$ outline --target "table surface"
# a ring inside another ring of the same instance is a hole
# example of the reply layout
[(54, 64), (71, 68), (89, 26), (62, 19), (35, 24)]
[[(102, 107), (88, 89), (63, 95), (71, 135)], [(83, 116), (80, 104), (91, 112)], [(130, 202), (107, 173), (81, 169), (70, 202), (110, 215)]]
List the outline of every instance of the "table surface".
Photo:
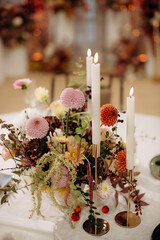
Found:
[[(150, 204), (142, 208), (141, 224), (135, 228), (127, 229), (117, 225), (114, 220), (115, 215), (121, 211), (126, 210), (126, 204), (123, 198), (119, 196), (119, 204), (117, 208), (115, 208), (115, 203), (111, 197), (103, 203), (110, 207), (110, 210), (108, 214), (101, 214), (101, 217), (108, 221), (110, 226), (109, 232), (105, 235), (97, 238), (108, 240), (110, 239), (115, 240), (134, 240), (135, 236), (139, 240), (151, 240), (151, 235), (154, 229), (160, 222), (160, 181), (152, 177), (149, 166), (150, 160), (155, 156), (160, 154), (160, 118), (158, 117), (146, 115), (136, 114), (135, 119), (136, 130), (135, 135), (137, 143), (135, 158), (135, 167), (136, 171), (140, 171), (142, 173), (137, 177), (138, 181), (138, 189), (140, 189), (141, 193), (145, 193), (143, 200)], [(69, 224), (63, 219), (62, 214), (58, 209), (54, 207), (50, 200), (43, 193), (43, 197), (42, 212), (45, 216), (45, 220), (35, 215), (33, 216), (32, 220), (28, 220), (32, 207), (33, 207), (30, 193), (25, 189), (25, 195), (22, 191), (10, 199), (10, 204), (5, 204), (0, 207), (0, 225), (2, 229), (0, 233), (0, 240), (4, 238), (4, 234), (12, 234), (12, 239), (21, 239), (22, 235), (24, 240), (29, 240), (40, 239), (47, 240), (52, 239), (59, 240), (70, 239), (79, 240), (83, 238), (88, 240), (93, 238), (92, 236), (84, 232), (82, 226), (88, 215), (88, 211), (84, 208), (81, 213), (80, 221), (76, 222), (76, 229), (71, 229)], [(1, 115), (0, 117), (9, 122), (14, 122), (18, 120), (20, 121), (20, 117), (19, 113)], [(118, 132), (124, 139), (126, 135), (125, 128), (125, 121), (123, 124), (119, 123)], [(11, 159), (6, 162), (1, 159), (0, 164), (0, 168), (4, 167), (10, 167), (12, 163)], [(125, 113), (120, 116), (125, 119)], [(28, 228), (31, 232), (26, 232)]]

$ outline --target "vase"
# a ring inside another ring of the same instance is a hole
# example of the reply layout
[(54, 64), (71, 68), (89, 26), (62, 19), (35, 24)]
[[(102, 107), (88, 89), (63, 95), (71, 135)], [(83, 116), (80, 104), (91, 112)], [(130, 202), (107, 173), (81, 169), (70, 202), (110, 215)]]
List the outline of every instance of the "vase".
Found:
[(26, 77), (28, 70), (28, 58), (27, 47), (24, 43), (24, 45), (18, 45), (11, 48), (7, 47), (4, 47), (4, 72), (6, 77)]

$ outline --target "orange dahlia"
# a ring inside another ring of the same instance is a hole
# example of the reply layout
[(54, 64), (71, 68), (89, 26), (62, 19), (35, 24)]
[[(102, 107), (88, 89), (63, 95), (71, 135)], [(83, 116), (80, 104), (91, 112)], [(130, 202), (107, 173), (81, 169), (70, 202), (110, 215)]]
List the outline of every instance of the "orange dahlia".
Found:
[(102, 106), (100, 110), (100, 113), (101, 123), (106, 126), (113, 126), (117, 121), (118, 116), (118, 112), (116, 108), (111, 104), (106, 104)]
[(117, 171), (120, 172), (125, 172), (126, 170), (126, 150), (122, 150), (119, 152), (118, 153), (116, 157), (117, 161), (116, 161), (114, 166)]

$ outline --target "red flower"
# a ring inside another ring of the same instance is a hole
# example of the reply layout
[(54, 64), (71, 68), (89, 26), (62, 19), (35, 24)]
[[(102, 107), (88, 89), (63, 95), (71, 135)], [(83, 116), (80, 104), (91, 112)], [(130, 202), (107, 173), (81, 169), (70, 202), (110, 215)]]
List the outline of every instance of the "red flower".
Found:
[(118, 116), (118, 112), (116, 108), (112, 105), (110, 104), (106, 104), (102, 106), (100, 110), (100, 116), (102, 124), (106, 126), (113, 126), (117, 121)]

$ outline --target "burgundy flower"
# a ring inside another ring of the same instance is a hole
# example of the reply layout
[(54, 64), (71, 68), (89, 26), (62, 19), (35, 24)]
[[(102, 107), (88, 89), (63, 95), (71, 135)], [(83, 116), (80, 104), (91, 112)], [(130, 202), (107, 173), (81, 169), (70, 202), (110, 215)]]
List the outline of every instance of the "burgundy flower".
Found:
[(45, 117), (45, 120), (48, 122), (49, 126), (49, 131), (51, 131), (53, 133), (54, 132), (56, 128), (60, 128), (62, 126), (62, 122), (55, 116), (54, 117), (52, 116), (49, 116)]

